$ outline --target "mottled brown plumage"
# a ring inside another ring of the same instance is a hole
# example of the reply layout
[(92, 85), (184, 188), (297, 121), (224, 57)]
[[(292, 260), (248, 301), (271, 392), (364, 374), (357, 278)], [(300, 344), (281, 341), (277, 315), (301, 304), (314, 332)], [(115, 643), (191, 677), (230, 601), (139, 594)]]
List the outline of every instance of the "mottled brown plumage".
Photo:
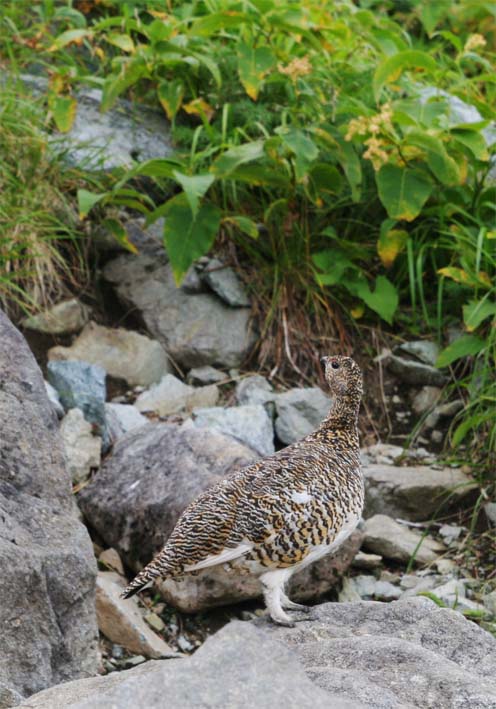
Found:
[(361, 474), (357, 421), (362, 392), (362, 377), (359, 367), (350, 357), (324, 357), (326, 377), (333, 399), (329, 415), (316, 430), (301, 440), (274, 454), (240, 470), (202, 494), (186, 508), (163, 549), (137, 576), (122, 593), (128, 598), (156, 577), (177, 577), (190, 572), (224, 563), (259, 576), (263, 587), (266, 604), (274, 621), (286, 625), (291, 624), (291, 619), (282, 609), (296, 610), (305, 608), (291, 602), (284, 594), (284, 585), (293, 572), (339, 547), (357, 525), (363, 508), (363, 479)]

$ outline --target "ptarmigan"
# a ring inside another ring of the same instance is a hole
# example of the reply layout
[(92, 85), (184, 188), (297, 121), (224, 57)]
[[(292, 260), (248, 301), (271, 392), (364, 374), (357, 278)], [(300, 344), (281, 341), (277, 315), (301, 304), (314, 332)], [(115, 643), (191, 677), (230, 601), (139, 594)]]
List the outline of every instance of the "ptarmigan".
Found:
[(357, 422), (362, 392), (362, 377), (360, 369), (352, 358), (341, 356), (322, 357), (326, 378), (332, 397), (331, 411), (318, 428), (303, 439), (274, 454), (244, 468), (207, 490), (188, 506), (178, 521), (164, 548), (136, 577), (123, 592), (123, 597), (130, 597), (156, 577), (179, 577), (187, 573), (225, 563), (259, 577), (268, 611), (274, 622), (283, 625), (293, 625), (293, 619), (284, 610), (307, 610), (305, 606), (291, 602), (284, 592), (285, 584), (294, 572), (338, 548), (357, 526), (363, 508), (364, 492), (360, 460)]

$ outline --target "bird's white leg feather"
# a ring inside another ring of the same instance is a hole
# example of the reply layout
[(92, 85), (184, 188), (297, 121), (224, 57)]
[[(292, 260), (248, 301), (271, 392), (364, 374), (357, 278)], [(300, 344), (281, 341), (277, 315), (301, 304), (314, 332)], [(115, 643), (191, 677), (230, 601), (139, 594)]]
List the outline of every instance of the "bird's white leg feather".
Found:
[(269, 571), (260, 576), (260, 580), (263, 586), (264, 598), (270, 616), (275, 623), (291, 627), (294, 625), (292, 619), (284, 612), (282, 604), (282, 596), (284, 596), (283, 588), (293, 569), (277, 569), (279, 570)]
[(291, 601), (285, 593), (281, 590), (281, 604), (283, 609), (304, 612), (311, 612), (311, 607)]

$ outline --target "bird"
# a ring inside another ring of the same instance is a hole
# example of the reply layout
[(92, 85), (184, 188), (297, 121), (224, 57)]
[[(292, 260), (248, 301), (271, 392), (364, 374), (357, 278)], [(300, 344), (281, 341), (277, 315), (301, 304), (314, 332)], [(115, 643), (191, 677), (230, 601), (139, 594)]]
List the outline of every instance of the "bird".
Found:
[[(321, 360), (331, 397), (329, 414), (314, 431), (302, 439), (271, 455), (240, 469), (200, 494), (183, 512), (164, 547), (121, 593), (124, 598), (129, 598), (158, 578), (177, 578), (206, 568), (227, 564), (232, 568), (259, 577), (267, 610), (272, 622), (293, 628), (295, 620), (303, 620), (311, 609), (290, 600), (285, 593), (285, 587), (292, 574), (327, 554), (335, 552), (354, 530), (360, 520), (364, 502), (364, 486), (360, 460), (358, 428), (358, 416), (363, 390), (361, 369), (350, 356), (323, 356)], [(300, 611), (290, 615), (285, 611)]]

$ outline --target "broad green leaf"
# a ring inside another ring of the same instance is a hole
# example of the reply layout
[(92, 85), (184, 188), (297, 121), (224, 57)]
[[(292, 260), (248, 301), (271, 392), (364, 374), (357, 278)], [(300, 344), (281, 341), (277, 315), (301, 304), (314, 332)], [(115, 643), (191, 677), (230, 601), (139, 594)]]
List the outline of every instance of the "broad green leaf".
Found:
[(169, 200), (164, 229), (164, 240), (176, 283), (179, 284), (190, 266), (196, 259), (204, 255), (213, 245), (220, 225), (221, 213), (219, 209), (213, 205), (208, 203), (200, 206), (195, 218), (192, 218), (191, 210), (185, 196), (181, 194)]
[(399, 301), (398, 291), (392, 282), (384, 276), (378, 276), (375, 283), (375, 290), (371, 291), (368, 284), (365, 280), (358, 282), (355, 289), (356, 294), (362, 299), (369, 308), (373, 310), (383, 319), (391, 325), (393, 320), (393, 317), (397, 309)]
[(83, 189), (79, 189), (77, 192), (77, 196), (79, 215), (80, 219), (84, 219), (93, 207), (94, 206), (108, 195), (108, 193), (93, 193), (87, 190)]
[(315, 273), (317, 281), (322, 285), (333, 285), (341, 283), (343, 280), (345, 272), (348, 268), (355, 269), (354, 265), (344, 252), (334, 249), (327, 249), (311, 255), (315, 266), (324, 273)]
[(336, 167), (327, 163), (317, 163), (311, 167), (309, 174), (309, 183), (308, 188), (314, 202), (324, 194), (339, 194), (343, 186), (343, 179), (341, 174)]
[(138, 165), (132, 172), (134, 174), (157, 178), (165, 178), (174, 179), (174, 170), (181, 166), (177, 161), (165, 159), (160, 159), (152, 159)]
[(139, 253), (136, 247), (130, 240), (128, 234), (125, 228), (118, 220), (109, 218), (103, 221), (102, 226), (110, 232), (115, 238), (117, 242), (127, 250), (133, 253)]
[(216, 176), (209, 174), (190, 176), (186, 175), (176, 170), (173, 173), (175, 179), (182, 187), (191, 209), (194, 218), (196, 218), (198, 211), (200, 201), (214, 181)]
[(246, 92), (251, 99), (255, 101), (257, 100), (260, 88), (266, 75), (276, 63), (276, 58), (270, 48), (265, 46), (255, 47), (251, 44), (247, 44), (240, 42), (237, 47), (238, 59), (238, 71), (241, 82)]
[(375, 175), (380, 199), (391, 219), (411, 221), (417, 217), (432, 191), (433, 183), (425, 173), (417, 169), (404, 168), (393, 165), (386, 164)]
[(249, 19), (248, 15), (244, 13), (232, 10), (221, 12), (213, 12), (194, 20), (189, 31), (190, 35), (195, 37), (200, 36), (209, 36), (222, 29), (228, 29), (237, 27)]
[(211, 168), (211, 172), (220, 177), (226, 177), (241, 165), (261, 158), (265, 156), (264, 147), (264, 140), (258, 140), (252, 142), (243, 144), (230, 149), (221, 155), (213, 164)]
[(442, 350), (437, 359), (436, 364), (437, 368), (442, 368), (463, 357), (478, 354), (485, 346), (485, 341), (475, 335), (464, 335), (459, 338)]
[(395, 221), (387, 219), (383, 221), (380, 232), (380, 236), (377, 245), (377, 250), (382, 262), (386, 268), (390, 268), (398, 255), (404, 248), (408, 240), (408, 232), (400, 229), (394, 229)]
[(294, 162), (296, 179), (300, 181), (307, 175), (310, 164), (317, 158), (319, 151), (315, 144), (302, 130), (296, 129), (292, 129), (285, 131), (277, 129), (276, 131), (280, 137), (284, 145), (294, 154), (295, 158)]
[(341, 166), (351, 188), (352, 198), (354, 202), (358, 202), (360, 198), (360, 187), (362, 180), (362, 173), (360, 160), (351, 142), (345, 141), (340, 133), (332, 126), (325, 123), (322, 127), (312, 129), (315, 139), (325, 147), (335, 153), (337, 160)]
[(376, 101), (378, 101), (384, 85), (398, 79), (405, 70), (410, 69), (421, 69), (431, 72), (435, 72), (437, 68), (437, 62), (428, 54), (418, 50), (404, 50), (383, 60), (378, 66), (374, 74), (373, 81), (373, 88)]
[(465, 325), (468, 331), (471, 332), (477, 328), (488, 317), (496, 315), (496, 302), (491, 301), (487, 298), (478, 301), (474, 300), (463, 306), (463, 316)]
[(289, 188), (290, 182), (289, 175), (282, 171), (256, 163), (257, 164), (243, 164), (238, 167), (229, 174), (228, 179), (249, 183), (250, 185), (274, 187), (286, 189)]
[(110, 33), (105, 36), (106, 41), (112, 45), (117, 47), (123, 51), (129, 53), (133, 53), (135, 49), (134, 43), (131, 37), (126, 34)]
[(428, 35), (432, 35), (437, 25), (449, 14), (451, 5), (451, 0), (436, 0), (429, 2), (425, 2), (420, 5), (420, 19)]
[(51, 52), (56, 51), (72, 43), (80, 44), (84, 38), (92, 36), (92, 32), (86, 29), (72, 29), (64, 32), (56, 38), (48, 50)]
[(226, 218), (222, 221), (234, 224), (238, 229), (252, 238), (256, 240), (259, 236), (259, 231), (255, 222), (249, 218), (244, 216), (231, 216)]
[(169, 120), (172, 122), (181, 106), (184, 95), (184, 86), (182, 81), (178, 79), (160, 83), (157, 88), (157, 92), (159, 100), (166, 113)]
[(124, 63), (119, 74), (109, 76), (104, 83), (101, 110), (104, 112), (111, 108), (119, 96), (128, 88), (139, 81), (143, 77), (148, 75), (148, 70), (144, 61), (141, 57), (136, 57)]
[(469, 149), (470, 151), (477, 160), (485, 161), (489, 160), (489, 155), (484, 137), (479, 133), (468, 130), (454, 129), (450, 131), (451, 136), (457, 141)]
[(70, 96), (52, 95), (49, 99), (49, 107), (52, 113), (57, 129), (61, 132), (68, 132), (72, 127), (76, 115), (77, 105), (76, 99)]
[(494, 417), (494, 411), (475, 414), (463, 420), (461, 424), (457, 428), (454, 433), (451, 441), (453, 446), (454, 447), (458, 446), (463, 440), (467, 434), (472, 430), (476, 430), (482, 424), (488, 421), (493, 421)]
[(418, 130), (410, 130), (406, 136), (405, 143), (418, 147), (426, 152), (426, 159), (430, 168), (438, 180), (443, 184), (448, 186), (460, 184), (461, 180), (460, 172), (454, 159), (449, 156), (442, 141), (438, 138), (425, 132)]

